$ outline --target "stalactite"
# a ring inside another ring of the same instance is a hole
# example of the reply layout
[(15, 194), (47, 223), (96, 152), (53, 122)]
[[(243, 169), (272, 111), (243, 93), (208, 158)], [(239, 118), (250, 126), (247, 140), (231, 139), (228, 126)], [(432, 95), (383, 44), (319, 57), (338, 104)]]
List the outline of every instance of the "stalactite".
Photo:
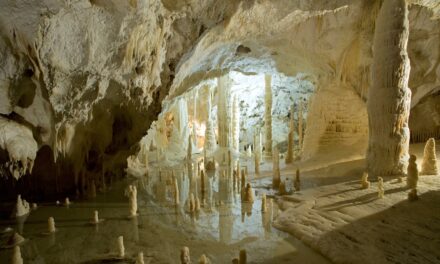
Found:
[(286, 156), (285, 163), (288, 164), (292, 163), (294, 158), (294, 107), (292, 104), (290, 114), (290, 120), (288, 138), (287, 154)]
[(374, 179), (380, 176), (405, 174), (407, 170), (409, 154), (408, 154), (410, 134), (408, 123), (410, 109), (411, 95), (408, 85), (410, 66), (407, 50), (408, 37), (409, 33), (408, 8), (405, 0), (388, 0), (383, 3), (376, 22), (373, 46), (372, 84), (369, 91), (367, 106), (369, 121), (369, 145), (367, 159), (368, 174)]
[(237, 152), (239, 152), (239, 143), (240, 123), (240, 110), (238, 104), (237, 96), (234, 96), (233, 100), (232, 111), (232, 143), (233, 149)]
[(270, 157), (271, 155), (272, 157), (272, 89), (271, 84), (272, 76), (267, 74), (265, 76), (265, 114), (264, 118), (265, 124), (265, 133), (266, 137), (265, 146), (265, 155)]

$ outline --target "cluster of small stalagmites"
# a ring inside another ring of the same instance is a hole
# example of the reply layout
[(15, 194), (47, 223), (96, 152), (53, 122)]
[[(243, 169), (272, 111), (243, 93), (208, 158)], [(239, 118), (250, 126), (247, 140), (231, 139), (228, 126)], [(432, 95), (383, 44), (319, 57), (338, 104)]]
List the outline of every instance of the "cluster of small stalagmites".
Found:
[(424, 150), (424, 154), (421, 167), (421, 174), (424, 175), (436, 175), (439, 173), (437, 165), (436, 151), (435, 142), (434, 138), (430, 138), (426, 143)]
[(21, 198), (21, 195), (18, 195), (17, 197), (16, 210), (15, 215), (16, 217), (20, 217), (25, 215), (29, 213), (30, 212), (30, 208), (29, 203), (25, 200)]
[(232, 261), (233, 264), (246, 264), (247, 262), (247, 254), (245, 249), (241, 249), (239, 254), (239, 258), (234, 258)]
[(368, 173), (366, 172), (364, 172), (361, 178), (361, 188), (364, 189), (369, 189), (371, 184), (370, 185), (370, 181), (368, 181)]

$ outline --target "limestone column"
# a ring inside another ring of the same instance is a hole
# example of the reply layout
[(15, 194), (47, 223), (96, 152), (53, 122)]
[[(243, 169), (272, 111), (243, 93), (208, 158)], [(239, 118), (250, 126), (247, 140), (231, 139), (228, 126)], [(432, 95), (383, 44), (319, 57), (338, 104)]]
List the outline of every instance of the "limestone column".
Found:
[(265, 122), (266, 139), (265, 146), (265, 152), (266, 156), (272, 156), (272, 100), (271, 79), (271, 75), (266, 74), (265, 77), (265, 114), (264, 118)]
[(369, 145), (367, 157), (367, 163), (369, 175), (374, 178), (387, 175), (400, 175), (406, 173), (407, 169), (409, 156), (408, 152), (410, 133), (408, 125), (408, 121), (410, 110), (411, 91), (408, 87), (408, 82), (410, 70), (410, 66), (407, 49), (409, 31), (408, 10), (406, 0), (388, 0), (383, 2), (376, 23), (373, 46), (372, 85), (369, 90), (367, 106), (369, 118)]
[(231, 132), (231, 120), (229, 108), (230, 87), (229, 83), (229, 79), (227, 75), (218, 78), (218, 109), (217, 113), (218, 127), (218, 139), (219, 147), (226, 148), (230, 148), (230, 137), (229, 133)]
[(294, 105), (291, 106), (290, 116), (290, 120), (288, 138), (288, 142), (287, 153), (285, 161), (286, 164), (288, 164), (293, 162), (294, 150)]
[(239, 152), (239, 140), (240, 126), (239, 121), (240, 123), (240, 113), (238, 103), (237, 96), (234, 96), (232, 108), (232, 145), (234, 150), (238, 152)]
[(197, 149), (198, 144), (197, 133), (196, 116), (197, 118), (197, 106), (198, 92), (196, 89), (194, 93), (193, 108), (193, 132), (192, 130), (193, 138), (193, 143), (196, 149)]
[(207, 117), (205, 135), (204, 149), (206, 150), (206, 153), (210, 154), (215, 151), (216, 145), (217, 145), (215, 135), (214, 129), (214, 125), (212, 120), (211, 111), (212, 106), (211, 99), (211, 92), (210, 88), (208, 92), (207, 105)]

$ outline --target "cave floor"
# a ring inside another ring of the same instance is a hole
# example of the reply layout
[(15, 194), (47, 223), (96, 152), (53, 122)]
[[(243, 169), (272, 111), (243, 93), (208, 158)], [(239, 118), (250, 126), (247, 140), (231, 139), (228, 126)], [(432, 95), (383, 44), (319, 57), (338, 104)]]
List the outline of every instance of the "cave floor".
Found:
[[(291, 234), (322, 253), (336, 263), (440, 263), (440, 176), (419, 176), (418, 188), (419, 200), (410, 202), (407, 198), (406, 177), (401, 183), (395, 178), (384, 178), (385, 198), (378, 199), (377, 182), (371, 182), (370, 189), (361, 189), (360, 181), (365, 161), (356, 159), (352, 161), (338, 162), (329, 166), (313, 167), (317, 164), (309, 164), (313, 168), (302, 174), (303, 188), (300, 192), (278, 198), (277, 202), (282, 212), (274, 222), (274, 226)], [(423, 144), (411, 145), (410, 153), (417, 154), (419, 170), (421, 166), (421, 158), (423, 154)], [(284, 176), (294, 175), (294, 165), (284, 170)]]

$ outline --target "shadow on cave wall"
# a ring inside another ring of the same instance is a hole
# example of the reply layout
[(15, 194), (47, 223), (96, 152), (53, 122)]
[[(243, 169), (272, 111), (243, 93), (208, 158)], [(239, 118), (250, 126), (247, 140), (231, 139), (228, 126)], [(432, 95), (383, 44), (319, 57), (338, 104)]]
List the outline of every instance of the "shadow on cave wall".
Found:
[(358, 220), (328, 233), (321, 237), (317, 243), (318, 246), (324, 255), (329, 256), (334, 262), (342, 263), (440, 263), (440, 191), (431, 191), (421, 195), (419, 200), (415, 202), (411, 202), (404, 200), (388, 209)]

